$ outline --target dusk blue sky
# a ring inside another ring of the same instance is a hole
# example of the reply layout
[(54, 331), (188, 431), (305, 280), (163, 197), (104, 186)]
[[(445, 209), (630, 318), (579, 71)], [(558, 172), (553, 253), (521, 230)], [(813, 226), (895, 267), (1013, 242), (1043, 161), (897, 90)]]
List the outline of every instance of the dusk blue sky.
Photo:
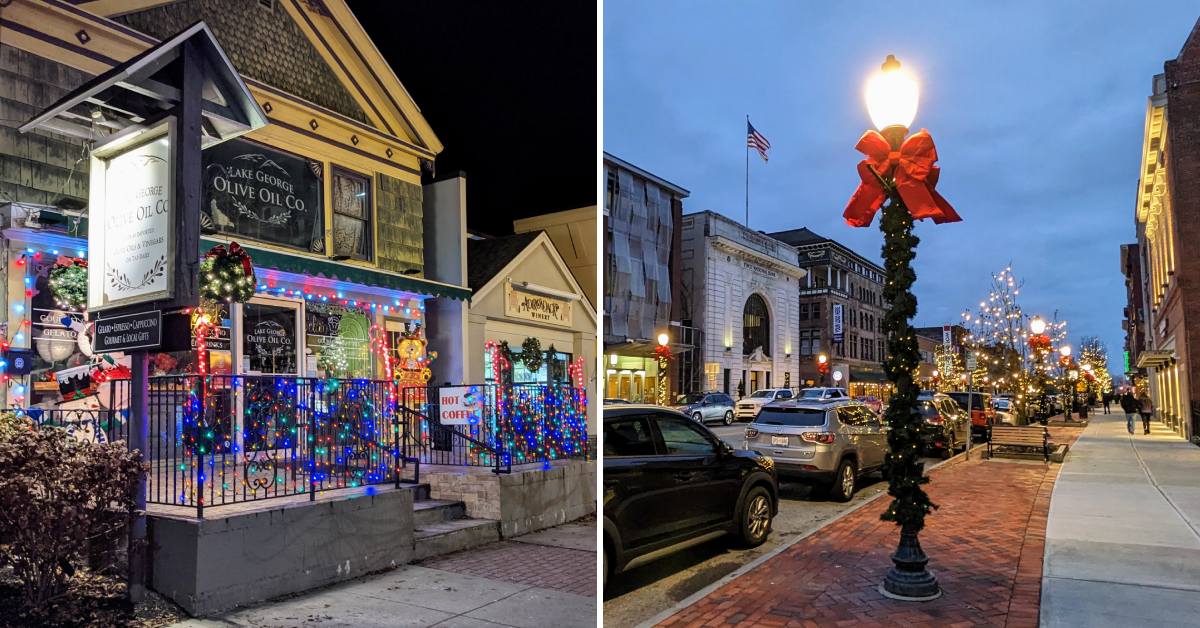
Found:
[(769, 163), (750, 155), (750, 226), (767, 232), (805, 226), (880, 263), (878, 217), (869, 230), (846, 227), (840, 215), (857, 184), (855, 141), (870, 124), (862, 98), (864, 80), (892, 52), (920, 79), (922, 95), (914, 128), (928, 127), (937, 144), (942, 171), (938, 189), (965, 219), (957, 224), (918, 223), (918, 326), (958, 321), (962, 310), (985, 298), (990, 276), (1012, 261), (1015, 274), (1026, 282), (1020, 301), (1027, 312), (1068, 318), (1072, 345), (1083, 335), (1099, 335), (1108, 346), (1113, 374), (1121, 373), (1123, 280), (1119, 267), (1119, 244), (1135, 240), (1133, 216), (1145, 110), (1153, 76), (1178, 54), (1200, 12), (1196, 0), (1120, 2), (915, 2), (892, 4), (816, 2), (725, 2), (606, 0), (604, 6), (603, 149), (692, 191), (684, 212), (710, 209), (741, 221), (744, 214), (745, 114), (772, 144)]

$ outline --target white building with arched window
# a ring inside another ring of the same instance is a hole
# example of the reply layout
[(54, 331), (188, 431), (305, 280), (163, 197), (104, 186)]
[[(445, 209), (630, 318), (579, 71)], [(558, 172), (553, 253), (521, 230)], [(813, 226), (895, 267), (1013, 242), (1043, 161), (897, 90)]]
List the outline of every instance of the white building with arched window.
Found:
[(798, 265), (796, 250), (780, 241), (743, 226), (715, 212), (706, 211), (683, 216), (681, 258), (683, 289), (682, 299), (683, 323), (703, 330), (700, 361), (703, 365), (702, 388), (738, 395), (740, 384), (744, 395), (765, 387), (798, 387), (799, 354), (796, 339), (798, 324), (797, 287), (806, 274)]

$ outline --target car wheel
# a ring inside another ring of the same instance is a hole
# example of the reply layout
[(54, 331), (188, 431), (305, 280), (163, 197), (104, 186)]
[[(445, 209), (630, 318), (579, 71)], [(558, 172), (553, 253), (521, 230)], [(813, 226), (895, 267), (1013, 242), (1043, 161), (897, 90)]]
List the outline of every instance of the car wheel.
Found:
[(829, 492), (830, 499), (839, 502), (845, 502), (850, 500), (854, 495), (856, 483), (856, 467), (853, 461), (849, 459), (843, 459), (836, 471), (834, 480)]
[(732, 411), (727, 411), (724, 416), (723, 420), (723, 424), (727, 426), (733, 424), (733, 415)]
[(703, 424), (703, 418), (701, 413), (699, 412), (695, 412), (692, 416), (693, 420), (698, 423)]
[(758, 486), (750, 490), (747, 494), (742, 507), (742, 511), (739, 515), (740, 526), (740, 540), (746, 547), (755, 547), (765, 542), (771, 530), (772, 512), (770, 496), (765, 488)]

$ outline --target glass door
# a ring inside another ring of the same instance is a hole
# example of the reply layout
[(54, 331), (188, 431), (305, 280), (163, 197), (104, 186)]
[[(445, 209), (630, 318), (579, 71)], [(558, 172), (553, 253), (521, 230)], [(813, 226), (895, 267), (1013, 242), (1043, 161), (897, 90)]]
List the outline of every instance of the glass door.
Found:
[(242, 373), (245, 377), (238, 397), (239, 415), (242, 422), (243, 449), (248, 452), (275, 449), (290, 449), (296, 447), (306, 420), (300, 416), (299, 399), (310, 394), (305, 380), (299, 379), (300, 357), (304, 355), (302, 327), (303, 317), (300, 303), (294, 301), (256, 298), (240, 307), (239, 334)]

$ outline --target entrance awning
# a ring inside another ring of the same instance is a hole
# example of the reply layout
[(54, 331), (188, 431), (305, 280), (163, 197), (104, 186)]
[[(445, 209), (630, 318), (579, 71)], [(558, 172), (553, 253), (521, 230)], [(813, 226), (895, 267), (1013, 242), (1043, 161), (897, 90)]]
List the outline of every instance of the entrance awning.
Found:
[(851, 382), (870, 383), (887, 383), (887, 376), (880, 370), (870, 369), (856, 369), (852, 368), (850, 378)]
[(1175, 361), (1175, 355), (1173, 350), (1148, 350), (1140, 353), (1137, 362), (1137, 368), (1158, 368), (1169, 365)]
[[(373, 287), (468, 301), (472, 291), (462, 287), (426, 279), (375, 269), (361, 267), (276, 251), (241, 244), (251, 257), (256, 268), (263, 268), (341, 281)], [(202, 250), (207, 250), (213, 246), (227, 243), (207, 238), (201, 238)]]

